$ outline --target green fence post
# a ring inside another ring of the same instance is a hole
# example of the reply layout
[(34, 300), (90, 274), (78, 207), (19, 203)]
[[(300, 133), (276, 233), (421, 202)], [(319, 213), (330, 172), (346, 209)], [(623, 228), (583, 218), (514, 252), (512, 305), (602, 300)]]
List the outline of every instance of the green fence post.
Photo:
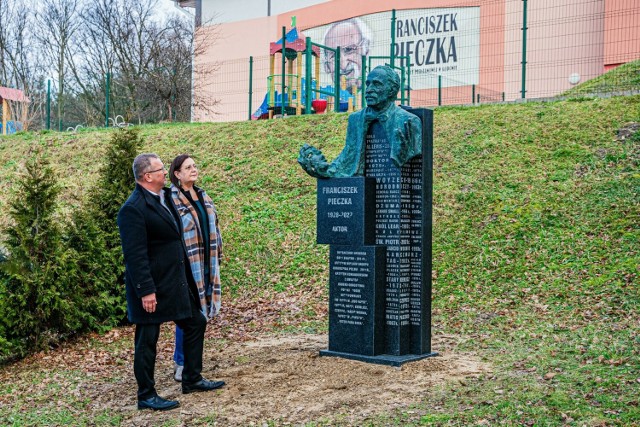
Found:
[(105, 127), (108, 128), (109, 126), (109, 109), (110, 87), (110, 73), (107, 72), (106, 75), (105, 97)]
[(411, 64), (410, 60), (407, 60), (407, 105), (411, 106), (410, 94), (411, 96), (411, 77), (410, 79), (411, 74), (410, 72), (411, 68)]
[(46, 109), (47, 107), (47, 116), (46, 114), (47, 120), (47, 130), (50, 130), (50, 117), (51, 119), (50, 110), (51, 90), (51, 82), (49, 78), (48, 82), (47, 97)]
[[(311, 114), (311, 104), (312, 82), (311, 83), (312, 75), (312, 43), (310, 37), (306, 37), (305, 64), (305, 114)], [(319, 82), (316, 83), (319, 84)]]
[(366, 82), (367, 64), (365, 55), (362, 55), (362, 66), (361, 87), (361, 108), (365, 108), (366, 104), (365, 94)]
[(391, 35), (390, 56), (390, 64), (392, 68), (394, 67), (395, 59), (395, 37), (396, 15), (396, 10), (392, 9), (391, 31)]
[(405, 103), (405, 74), (404, 67), (400, 67), (401, 79), (401, 95), (400, 99), (401, 105), (404, 105)]
[(475, 96), (476, 86), (474, 83), (472, 86), (472, 104), (476, 105), (475, 104)]
[(249, 67), (249, 101), (248, 105), (249, 107), (248, 116), (248, 120), (250, 121), (252, 117), (252, 89), (253, 67), (253, 56), (250, 56)]
[(282, 28), (282, 67), (281, 96), (281, 114), (283, 118), (285, 114), (285, 82), (286, 78), (285, 73), (286, 51), (286, 28), (284, 25)]
[(526, 90), (526, 59), (527, 37), (527, 0), (523, 0), (523, 26), (522, 30), (523, 44), (522, 51), (522, 67), (521, 98), (524, 99)]
[(440, 74), (438, 77), (438, 104), (439, 106), (442, 105), (442, 77)]
[(334, 68), (335, 72), (334, 83), (334, 111), (339, 113), (340, 103), (340, 91), (341, 87), (340, 74), (341, 49), (339, 45), (336, 48), (336, 53), (334, 59), (335, 63)]

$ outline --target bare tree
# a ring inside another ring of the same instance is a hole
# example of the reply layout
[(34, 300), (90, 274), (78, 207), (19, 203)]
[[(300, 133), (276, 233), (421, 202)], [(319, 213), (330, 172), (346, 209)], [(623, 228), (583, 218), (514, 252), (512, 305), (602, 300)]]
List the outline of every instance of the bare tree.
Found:
[(41, 29), (39, 36), (45, 55), (57, 75), (57, 103), (59, 130), (62, 130), (62, 122), (64, 107), (64, 101), (67, 63), (67, 59), (73, 55), (73, 48), (72, 39), (80, 24), (78, 17), (78, 10), (79, 4), (78, 0), (43, 0), (37, 16), (38, 25)]
[(209, 111), (213, 111), (214, 106), (218, 103), (207, 89), (211, 84), (212, 75), (219, 67), (217, 63), (203, 64), (194, 69), (193, 64), (194, 55), (199, 55), (206, 51), (218, 38), (217, 26), (211, 25), (206, 27), (206, 31), (202, 26), (194, 27), (192, 19), (174, 16), (163, 25), (164, 29), (154, 51), (146, 74), (144, 78), (144, 97), (152, 99), (152, 105), (158, 106), (159, 119), (171, 121), (189, 121), (191, 117), (191, 111), (194, 106), (203, 107)]
[(10, 103), (11, 116), (17, 118), (22, 125), (22, 130), (29, 130), (37, 127), (41, 124), (44, 113), (45, 94), (41, 91), (33, 91), (29, 93), (27, 102), (14, 102)]
[[(127, 121), (150, 122), (173, 120), (188, 121), (190, 117), (192, 94), (192, 54), (197, 51), (192, 22), (183, 16), (174, 16), (162, 22), (156, 14), (156, 0), (96, 0), (88, 4), (82, 14), (83, 26), (77, 34), (80, 60), (71, 59), (70, 64), (74, 78), (81, 91), (79, 95), (85, 105), (90, 107), (98, 117), (105, 117), (105, 74), (111, 73), (110, 101), (110, 111), (124, 115)], [(201, 49), (205, 49), (216, 40), (210, 31), (206, 36), (198, 38)], [(199, 99), (203, 96), (197, 94), (192, 98)], [(213, 100), (207, 99), (207, 103), (213, 104)]]
[(158, 112), (162, 120), (175, 121), (173, 120), (188, 121), (191, 115), (191, 105), (194, 98), (199, 99), (203, 96), (202, 92), (192, 93), (192, 79), (193, 75), (192, 62), (192, 56), (194, 49), (194, 36), (192, 24), (183, 18), (174, 17), (166, 22), (164, 34), (150, 64), (145, 80), (145, 95), (153, 100), (153, 104), (160, 107)]
[(120, 92), (126, 99), (126, 110), (124, 114), (128, 122), (135, 118), (141, 124), (145, 110), (149, 107), (149, 102), (139, 95), (139, 88), (153, 56), (158, 47), (159, 39), (163, 32), (154, 19), (156, 0), (97, 0), (89, 6), (86, 25), (95, 41), (100, 40), (107, 43), (106, 50), (112, 58), (109, 71), (113, 76), (113, 88), (115, 92)]
[(54, 102), (59, 129), (64, 121), (71, 124), (99, 125), (105, 121), (106, 90), (105, 78), (108, 73), (111, 78), (109, 94), (110, 116), (123, 115), (128, 122), (134, 121), (140, 123), (168, 120), (189, 121), (193, 106), (211, 106), (216, 104), (210, 91), (205, 90), (218, 64), (205, 64), (193, 69), (193, 57), (210, 47), (217, 40), (217, 33), (208, 28), (194, 26), (193, 18), (178, 15), (167, 18), (158, 15), (157, 0), (25, 0), (27, 4), (13, 0), (0, 0), (0, 84), (22, 89), (33, 102), (29, 104), (30, 118), (22, 120), (27, 124), (43, 116), (46, 88), (45, 75), (55, 74), (53, 89), (58, 92)]
[(219, 39), (219, 26), (212, 24), (213, 16), (206, 26), (194, 25), (194, 18), (187, 19), (175, 17), (167, 22), (165, 26), (167, 31), (162, 40), (163, 44), (154, 61), (154, 68), (150, 72), (153, 78), (149, 80), (147, 89), (151, 95), (158, 98), (158, 102), (163, 105), (168, 113), (168, 120), (176, 119), (183, 121), (190, 120), (192, 108), (196, 108), (209, 112), (214, 112), (215, 107), (219, 102), (213, 95), (209, 89), (213, 83), (213, 75), (219, 68), (219, 62), (194, 65), (194, 58), (203, 54)]

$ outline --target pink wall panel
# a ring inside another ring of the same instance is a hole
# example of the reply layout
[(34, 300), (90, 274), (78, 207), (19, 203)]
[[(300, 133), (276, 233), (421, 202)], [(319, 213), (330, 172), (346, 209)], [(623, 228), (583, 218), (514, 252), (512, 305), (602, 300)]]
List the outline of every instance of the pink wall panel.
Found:
[[(561, 2), (554, 0), (528, 1), (526, 61), (526, 98), (536, 98), (553, 96), (572, 87), (568, 77), (574, 74), (579, 75), (581, 82), (599, 75), (603, 72), (604, 12), (604, 1), (565, 0)], [(522, 53), (523, 47), (522, 39), (523, 5), (522, 0), (507, 0), (507, 27), (505, 45), (507, 50), (505, 66), (505, 87), (507, 100), (521, 98)]]
[(604, 35), (604, 64), (607, 68), (635, 60), (640, 58), (640, 0), (607, 0), (605, 3), (605, 15), (606, 17)]

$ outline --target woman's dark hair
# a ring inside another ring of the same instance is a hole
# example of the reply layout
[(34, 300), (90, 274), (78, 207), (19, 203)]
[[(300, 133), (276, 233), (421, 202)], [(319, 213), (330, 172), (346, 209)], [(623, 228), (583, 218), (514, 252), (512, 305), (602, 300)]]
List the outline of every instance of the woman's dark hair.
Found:
[(187, 154), (181, 154), (174, 158), (174, 159), (171, 163), (169, 173), (170, 179), (173, 185), (180, 188), (180, 183), (178, 178), (176, 177), (174, 172), (180, 170), (182, 165), (187, 159), (191, 158), (191, 156)]

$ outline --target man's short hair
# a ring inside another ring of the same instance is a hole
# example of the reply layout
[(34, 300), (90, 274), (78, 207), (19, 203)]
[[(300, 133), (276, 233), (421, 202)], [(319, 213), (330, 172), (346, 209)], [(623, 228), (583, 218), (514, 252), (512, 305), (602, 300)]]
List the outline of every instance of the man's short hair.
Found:
[(400, 90), (400, 78), (396, 72), (390, 67), (386, 65), (379, 65), (374, 68), (371, 72), (378, 70), (379, 71), (384, 73), (389, 81), (394, 98)]
[(144, 153), (137, 155), (133, 162), (133, 167), (132, 167), (135, 180), (140, 181), (146, 172), (148, 172), (151, 166), (151, 159), (161, 159), (158, 155), (154, 153)]

